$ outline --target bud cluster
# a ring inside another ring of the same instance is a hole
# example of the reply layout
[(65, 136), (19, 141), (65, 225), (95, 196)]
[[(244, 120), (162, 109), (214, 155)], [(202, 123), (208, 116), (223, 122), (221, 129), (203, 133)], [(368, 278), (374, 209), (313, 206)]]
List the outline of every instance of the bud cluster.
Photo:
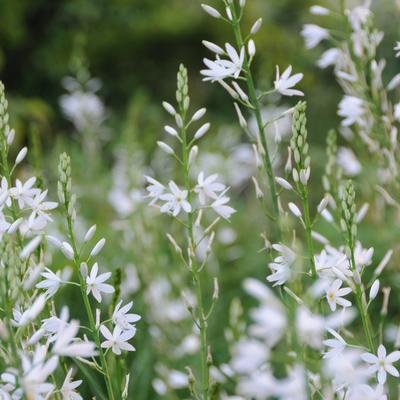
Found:
[(355, 196), (355, 192), (353, 183), (350, 179), (346, 184), (343, 191), (343, 195), (341, 204), (342, 212), (342, 216), (340, 224), (343, 231), (348, 233), (349, 239), (349, 244), (351, 248), (355, 242), (355, 240), (357, 233), (357, 227), (355, 221), (354, 222), (356, 211)]
[(182, 64), (181, 63), (177, 74), (177, 84), (176, 99), (181, 108), (185, 111), (187, 111), (189, 107), (190, 103), (190, 99), (188, 93), (188, 73), (186, 67)]
[(59, 175), (59, 179), (57, 187), (58, 191), (58, 196), (60, 203), (64, 204), (67, 208), (68, 215), (74, 220), (76, 215), (75, 207), (76, 201), (76, 197), (73, 193), (71, 196), (71, 188), (72, 184), (71, 177), (71, 163), (70, 158), (65, 152), (60, 155), (58, 169)]
[(299, 102), (295, 108), (293, 115), (292, 128), (292, 137), (290, 143), (291, 148), (295, 165), (292, 171), (293, 180), (297, 183), (300, 181), (302, 185), (307, 185), (310, 175), (310, 156), (308, 155), (309, 147), (307, 140), (307, 132), (306, 123), (307, 121), (305, 112), (306, 110), (306, 102)]
[(325, 171), (324, 175), (322, 179), (323, 187), (326, 192), (332, 192), (336, 186), (336, 182), (341, 179), (341, 170), (337, 167), (336, 163), (337, 155), (337, 134), (333, 129), (328, 132), (326, 143), (326, 162)]
[(11, 145), (14, 139), (15, 135), (15, 131), (12, 129), (10, 129), (9, 122), (8, 105), (8, 101), (5, 95), (5, 89), (4, 85), (0, 80), (0, 129), (3, 133), (7, 146)]

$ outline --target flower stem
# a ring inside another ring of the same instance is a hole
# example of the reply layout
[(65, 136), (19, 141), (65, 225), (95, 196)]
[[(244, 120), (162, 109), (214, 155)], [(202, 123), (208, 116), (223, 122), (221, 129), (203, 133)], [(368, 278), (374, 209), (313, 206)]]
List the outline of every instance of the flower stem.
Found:
[(356, 293), (356, 300), (358, 309), (361, 316), (362, 323), (364, 331), (368, 344), (370, 352), (375, 354), (376, 351), (374, 343), (372, 334), (372, 330), (370, 326), (370, 320), (367, 309), (365, 299), (365, 293), (361, 285), (358, 281), (359, 274), (356, 266), (354, 252), (354, 246), (352, 245), (350, 246), (351, 258), (351, 264), (353, 272), (356, 277), (355, 281)]
[(109, 400), (115, 400), (111, 378), (106, 359), (102, 348), (98, 330), (97, 331), (95, 320), (88, 296), (86, 292), (86, 284), (81, 272), (80, 267), (81, 259), (77, 248), (75, 236), (73, 228), (73, 222), (69, 212), (68, 213), (69, 205), (69, 195), (65, 186), (64, 191), (65, 202), (64, 204), (67, 218), (68, 232), (74, 253), (74, 262), (79, 278), (81, 294), (89, 321), (90, 329), (97, 348), (99, 353), (100, 361), (106, 385)]
[(308, 192), (307, 187), (301, 184), (301, 189), (300, 187), (302, 201), (303, 205), (304, 219), (305, 228), (307, 243), (308, 254), (310, 266), (311, 268), (312, 278), (317, 279), (317, 274), (314, 257), (314, 248), (312, 234), (312, 225), (310, 215), (309, 205), (308, 198)]
[[(281, 234), (281, 228), (279, 220), (279, 215), (278, 194), (275, 183), (273, 169), (268, 146), (265, 134), (265, 124), (262, 119), (260, 103), (257, 96), (253, 78), (247, 53), (244, 51), (244, 57), (243, 68), (245, 72), (248, 91), (250, 102), (254, 109), (254, 112), (256, 119), (260, 141), (263, 149), (263, 160), (264, 166), (268, 179), (274, 220), (277, 225), (277, 240), (280, 240)], [(242, 35), (239, 21), (237, 17), (235, 8), (232, 2), (231, 9), (233, 18), (232, 25), (237, 45), (241, 50), (245, 45)]]
[[(207, 323), (204, 308), (201, 279), (194, 248), (193, 219), (193, 211), (188, 214), (187, 228), (188, 232), (188, 244), (190, 261), (193, 283), (195, 290), (198, 314), (198, 325), (200, 332), (200, 349), (201, 379), (201, 391), (203, 400), (208, 400), (209, 396), (210, 378), (208, 360), (208, 350), (207, 327)], [(183, 121), (183, 126), (181, 130), (182, 146), (182, 155), (183, 165), (184, 183), (185, 187), (188, 192), (188, 200), (191, 204), (191, 191), (189, 175), (189, 151), (190, 149), (187, 143), (187, 138), (186, 123), (185, 119), (186, 115), (186, 111), (181, 107), (181, 114)]]

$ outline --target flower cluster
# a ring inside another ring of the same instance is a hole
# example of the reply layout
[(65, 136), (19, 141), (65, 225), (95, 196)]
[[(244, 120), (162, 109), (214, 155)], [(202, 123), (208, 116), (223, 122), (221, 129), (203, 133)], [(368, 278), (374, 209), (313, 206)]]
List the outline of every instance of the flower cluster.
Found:
[[(111, 276), (111, 272), (99, 273), (98, 263), (94, 262), (89, 274), (87, 265), (100, 253), (106, 243), (104, 238), (97, 241), (91, 248), (87, 249), (96, 234), (96, 225), (89, 228), (84, 236), (82, 246), (78, 247), (74, 228), (77, 217), (75, 208), (76, 198), (71, 191), (71, 167), (69, 157), (64, 153), (60, 156), (58, 191), (59, 201), (65, 212), (68, 231), (68, 239), (61, 240), (47, 233), (53, 220), (51, 213), (59, 205), (55, 202), (46, 200), (48, 191), (42, 187), (41, 180), (31, 176), (24, 180), (16, 179), (13, 187), (14, 173), (27, 155), (27, 147), (21, 150), (13, 163), (9, 165), (9, 151), (16, 133), (9, 127), (8, 105), (4, 91), (4, 86), (0, 81), (0, 141), (2, 176), (0, 194), (1, 210), (1, 259), (0, 272), (3, 283), (1, 287), (2, 307), (1, 330), (3, 351), (1, 364), (6, 366), (0, 376), (0, 394), (3, 399), (17, 399), (30, 398), (39, 400), (55, 396), (67, 399), (83, 399), (77, 391), (83, 380), (72, 381), (77, 370), (72, 366), (77, 362), (82, 362), (95, 371), (99, 371), (105, 378), (109, 398), (113, 400), (126, 382), (112, 382), (107, 361), (109, 348), (118, 357), (122, 351), (134, 351), (134, 347), (128, 342), (136, 333), (135, 324), (141, 317), (131, 313), (132, 302), (125, 305), (120, 300), (109, 317), (102, 320), (100, 309), (96, 309), (95, 316), (91, 304), (91, 295), (99, 303), (104, 303), (103, 294), (118, 292), (113, 286), (106, 282)], [(69, 317), (69, 309), (64, 306), (58, 314), (55, 298), (60, 289), (66, 285), (80, 289), (90, 328)], [(51, 268), (52, 256), (47, 243), (59, 249), (74, 266), (73, 272), (69, 267), (56, 271)], [(62, 382), (55, 378), (55, 374), (63, 376)], [(72, 278), (78, 274), (78, 282)]]

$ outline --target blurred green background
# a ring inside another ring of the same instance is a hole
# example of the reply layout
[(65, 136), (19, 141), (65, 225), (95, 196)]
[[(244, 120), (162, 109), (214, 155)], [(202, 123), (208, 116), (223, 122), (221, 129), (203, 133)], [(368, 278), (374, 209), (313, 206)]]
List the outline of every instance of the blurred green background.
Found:
[[(103, 83), (101, 94), (117, 120), (125, 113), (127, 105), (136, 96), (145, 95), (151, 105), (158, 105), (161, 99), (169, 98), (174, 91), (176, 70), (180, 62), (184, 62), (192, 73), (192, 93), (198, 104), (203, 104), (219, 115), (230, 106), (221, 90), (202, 83), (198, 72), (202, 66), (202, 58), (208, 53), (201, 44), (202, 39), (223, 43), (232, 39), (228, 27), (208, 17), (200, 8), (200, 1), (194, 0), (25, 0), (1, 0), (0, 5), (0, 76), (5, 83), (9, 94), (19, 101), (14, 109), (21, 118), (39, 120), (47, 128), (46, 133), (51, 136), (68, 126), (60, 116), (57, 100), (63, 91), (60, 84), (62, 78), (72, 72), (71, 59), (78, 45), (83, 48), (92, 75), (101, 79)], [(322, 124), (331, 126), (336, 124), (336, 105), (340, 95), (330, 71), (320, 71), (313, 65), (322, 49), (306, 51), (299, 33), (304, 22), (318, 22), (318, 18), (309, 16), (308, 11), (314, 0), (248, 0), (245, 24), (248, 28), (259, 16), (263, 18), (264, 24), (256, 39), (258, 55), (256, 68), (260, 84), (270, 85), (274, 77), (276, 63), (282, 68), (291, 63), (295, 71), (301, 71), (306, 75), (300, 87), (306, 92), (309, 103), (311, 128), (317, 131)], [(381, 50), (389, 54), (398, 34), (399, 7), (394, 0), (380, 0), (375, 2), (378, 24), (385, 27), (386, 38)], [(339, 1), (331, 0), (319, 4), (335, 7)], [(398, 66), (389, 65), (387, 73), (392, 75), (393, 69)], [(211, 1), (211, 5), (218, 5), (218, 1)], [(150, 105), (148, 113), (152, 112)]]

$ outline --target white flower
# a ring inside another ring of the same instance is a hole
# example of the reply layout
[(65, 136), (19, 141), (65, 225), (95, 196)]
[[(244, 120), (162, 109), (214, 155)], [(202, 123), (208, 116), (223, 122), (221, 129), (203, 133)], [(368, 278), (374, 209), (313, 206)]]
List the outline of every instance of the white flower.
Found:
[(264, 343), (258, 340), (252, 339), (241, 339), (233, 345), (231, 365), (232, 369), (240, 374), (248, 374), (254, 371), (257, 371), (261, 367), (268, 361), (269, 357), (269, 350)]
[(133, 307), (133, 301), (127, 304), (121, 308), (122, 299), (116, 306), (112, 316), (112, 320), (115, 324), (120, 326), (124, 330), (135, 329), (134, 325), (130, 325), (140, 320), (141, 318), (138, 314), (128, 314), (128, 311)]
[(60, 391), (63, 400), (82, 400), (82, 398), (80, 394), (75, 391), (75, 389), (81, 385), (82, 381), (83, 380), (73, 381), (72, 380), (72, 375), (73, 371), (74, 370), (70, 369), (67, 374)]
[(221, 192), (225, 190), (225, 185), (214, 181), (218, 178), (218, 174), (213, 174), (204, 179), (204, 172), (200, 172), (198, 176), (198, 183), (195, 188), (195, 192), (198, 193), (200, 203), (205, 204), (207, 198), (218, 199), (216, 192)]
[(324, 345), (330, 348), (330, 350), (324, 353), (323, 359), (324, 358), (328, 358), (340, 356), (347, 344), (341, 335), (340, 335), (335, 331), (332, 329), (328, 328), (327, 330), (334, 336), (334, 339), (328, 339), (323, 341)]
[(355, 385), (349, 388), (347, 399), (350, 400), (387, 400), (388, 398), (382, 385), (378, 385), (374, 388), (366, 384), (358, 384), (360, 385)]
[(317, 62), (318, 67), (322, 69), (324, 69), (331, 65), (333, 66), (337, 65), (343, 55), (342, 51), (337, 48), (332, 48), (325, 51)]
[(24, 326), (31, 322), (35, 320), (37, 316), (41, 313), (46, 303), (46, 298), (44, 294), (38, 296), (31, 306), (25, 311), (22, 314), (16, 307), (13, 311), (14, 321), (17, 326)]
[(18, 201), (19, 209), (23, 209), (26, 203), (41, 192), (38, 188), (32, 188), (36, 181), (36, 177), (32, 177), (23, 183), (18, 179), (16, 180), (15, 187), (10, 188), (10, 193), (12, 197)]
[(305, 41), (306, 48), (310, 49), (315, 47), (323, 40), (329, 37), (329, 32), (325, 29), (317, 25), (313, 24), (305, 24), (301, 33)]
[(41, 272), (41, 276), (45, 278), (45, 279), (35, 285), (38, 288), (46, 289), (46, 293), (45, 293), (47, 297), (51, 297), (56, 293), (63, 282), (60, 277), (60, 274), (58, 270), (56, 274), (48, 268), (44, 268), (46, 272)]
[(68, 120), (70, 120), (78, 131), (83, 131), (92, 127), (100, 126), (103, 121), (104, 121), (106, 112), (103, 102), (95, 93), (87, 92), (80, 90), (75, 91), (75, 92), (61, 96), (59, 103), (63, 113)]
[(336, 279), (327, 290), (326, 295), (327, 300), (330, 307), (331, 311), (335, 311), (337, 304), (343, 307), (347, 307), (351, 306), (351, 302), (347, 300), (342, 298), (351, 292), (351, 288), (341, 288), (343, 283), (340, 279)]
[(374, 252), (374, 248), (372, 247), (365, 249), (362, 246), (361, 242), (357, 241), (354, 251), (354, 255), (356, 266), (359, 272), (360, 271), (361, 271), (363, 267), (369, 266), (372, 262), (372, 257)]
[(167, 213), (171, 212), (175, 217), (180, 213), (181, 209), (188, 213), (192, 212), (192, 208), (190, 204), (187, 200), (188, 192), (187, 190), (180, 190), (178, 186), (172, 181), (170, 181), (169, 184), (170, 193), (167, 193), (160, 195), (160, 199), (167, 202), (161, 206), (160, 211), (163, 213)]
[(292, 71), (292, 67), (290, 64), (287, 69), (280, 76), (279, 66), (276, 66), (276, 80), (274, 81), (274, 85), (275, 89), (280, 93), (285, 96), (304, 96), (304, 93), (296, 89), (292, 89), (297, 83), (301, 81), (303, 77), (303, 73), (297, 73), (290, 77)]
[(76, 337), (79, 330), (79, 321), (72, 320), (68, 323), (65, 321), (59, 320), (59, 323), (57, 331), (55, 335), (55, 341), (52, 350), (53, 353), (62, 356), (71, 357), (75, 358), (76, 357), (88, 358), (96, 355), (95, 347), (96, 349), (95, 343), (88, 341), (83, 341)]
[(346, 12), (348, 16), (349, 22), (351, 23), (353, 30), (357, 32), (362, 30), (362, 25), (366, 24), (371, 14), (371, 10), (369, 8), (370, 2), (369, 0), (364, 2), (364, 5), (354, 7)]
[[(54, 389), (54, 385), (46, 382), (49, 376), (54, 372), (58, 365), (58, 356), (53, 356), (46, 360), (47, 354), (47, 350), (46, 346), (37, 346), (31, 357), (27, 354), (23, 353), (21, 356), (21, 361), (23, 376), (20, 378), (24, 393), (26, 398), (42, 400), (43, 399), (49, 398)], [(16, 397), (17, 399), (24, 397), (21, 392), (21, 397)]]
[(377, 372), (378, 383), (382, 385), (386, 382), (387, 374), (388, 373), (393, 376), (399, 377), (399, 372), (392, 364), (400, 359), (400, 351), (395, 351), (387, 355), (386, 348), (381, 344), (380, 344), (377, 351), (377, 355), (370, 353), (365, 353), (360, 356), (366, 362), (371, 365), (368, 369), (368, 373), (372, 375)]
[(40, 191), (35, 194), (34, 197), (30, 198), (30, 197), (26, 198), (26, 202), (28, 206), (33, 210), (34, 215), (38, 215), (44, 217), (49, 220), (51, 220), (51, 219), (47, 214), (47, 212), (54, 209), (58, 206), (58, 202), (44, 201), (45, 197), (46, 198), (48, 190), (44, 190), (46, 191), (40, 192)]
[(90, 295), (90, 291), (98, 302), (102, 302), (102, 292), (107, 293), (114, 293), (114, 288), (109, 284), (103, 283), (111, 277), (111, 272), (101, 273), (103, 274), (98, 275), (98, 264), (95, 262), (90, 273), (86, 278), (86, 293)]
[(287, 378), (281, 381), (276, 384), (277, 390), (277, 395), (280, 400), (304, 400), (308, 399), (306, 387), (307, 384), (305, 380), (306, 375), (303, 367), (299, 365), (296, 365), (291, 369)]
[(296, 258), (296, 254), (289, 248), (281, 244), (273, 244), (272, 246), (279, 254), (269, 266), (273, 273), (268, 276), (267, 279), (270, 282), (275, 282), (273, 286), (282, 285), (290, 278), (291, 274), (291, 270), (290, 268), (293, 264)]
[(229, 220), (230, 216), (234, 213), (236, 212), (236, 210), (230, 206), (226, 205), (230, 200), (230, 198), (222, 195), (214, 201), (211, 205), (212, 209), (219, 215), (223, 218), (227, 220)]
[(325, 332), (325, 326), (326, 322), (322, 316), (314, 314), (307, 308), (303, 306), (299, 306), (297, 310), (296, 317), (296, 326), (298, 337), (301, 342), (319, 350), (322, 348), (323, 336)]
[(163, 194), (165, 190), (165, 186), (153, 178), (148, 176), (145, 177), (149, 185), (145, 189), (149, 192), (148, 197), (152, 199), (150, 203), (150, 205), (152, 205), (158, 201), (161, 195), (162, 194)]
[(342, 168), (345, 175), (351, 177), (353, 177), (360, 174), (362, 170), (362, 165), (358, 160), (354, 153), (351, 149), (344, 147), (339, 147), (337, 154), (337, 164)]
[(205, 58), (203, 63), (210, 69), (204, 69), (200, 71), (203, 76), (205, 76), (204, 81), (209, 81), (207, 80), (215, 81), (222, 80), (231, 77), (237, 79), (241, 73), (244, 60), (245, 52), (244, 46), (240, 51), (240, 55), (233, 46), (226, 42), (225, 48), (229, 59), (220, 59), (218, 55), (215, 61)]
[(400, 57), (400, 42), (396, 42), (396, 44), (394, 48), (395, 52), (395, 56), (398, 57)]
[(345, 95), (339, 104), (338, 115), (344, 118), (342, 122), (342, 126), (350, 126), (356, 123), (361, 123), (365, 113), (364, 102), (360, 98), (352, 96)]
[(394, 109), (394, 116), (396, 120), (400, 122), (400, 103), (396, 103), (398, 104), (395, 104)]
[(314, 15), (324, 15), (322, 16), (328, 15), (330, 14), (330, 10), (324, 7), (316, 5), (310, 7), (310, 13)]
[(0, 195), (0, 207), (6, 204), (8, 208), (9, 207), (11, 206), (11, 201), (10, 194), (8, 188), (8, 183), (6, 178), (4, 177), (3, 176), (1, 180)]
[(101, 324), (100, 329), (102, 334), (106, 340), (102, 342), (101, 347), (107, 349), (111, 347), (113, 352), (117, 355), (121, 355), (121, 350), (131, 351), (135, 351), (135, 347), (126, 342), (135, 336), (135, 330), (129, 330), (123, 331), (119, 325), (116, 325), (114, 329), (112, 335), (109, 329), (105, 326)]

